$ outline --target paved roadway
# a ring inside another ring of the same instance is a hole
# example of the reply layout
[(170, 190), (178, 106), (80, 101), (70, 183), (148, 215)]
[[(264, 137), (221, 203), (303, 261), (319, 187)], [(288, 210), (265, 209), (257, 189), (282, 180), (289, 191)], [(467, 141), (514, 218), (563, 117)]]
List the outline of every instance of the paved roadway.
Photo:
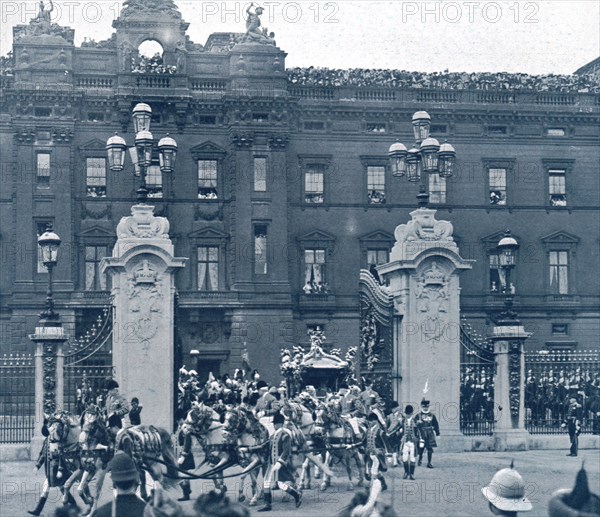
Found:
[[(578, 458), (565, 457), (567, 450), (551, 450), (508, 453), (439, 453), (434, 456), (435, 469), (417, 468), (415, 481), (402, 481), (402, 468), (389, 469), (387, 478), (390, 489), (383, 494), (384, 501), (393, 504), (399, 516), (448, 517), (470, 516), (477, 517), (491, 515), (479, 489), (488, 483), (497, 469), (507, 467), (514, 458), (515, 467), (522, 475), (527, 485), (527, 494), (535, 507), (527, 516), (546, 516), (548, 500), (555, 489), (572, 486), (578, 469), (584, 459), (592, 491), (600, 492), (600, 450), (582, 450)], [(26, 510), (35, 506), (43, 479), (40, 473), (32, 474), (33, 462), (0, 462), (0, 484), (1, 488), (0, 517), (12, 517), (27, 516)], [(284, 516), (318, 517), (333, 516), (351, 499), (353, 493), (346, 491), (346, 482), (340, 470), (335, 469), (338, 476), (333, 487), (324, 492), (314, 489), (305, 491), (301, 508), (297, 510), (292, 502), (281, 502), (281, 492), (275, 492), (273, 511), (269, 514), (273, 517)], [(58, 503), (58, 489), (52, 489), (50, 498), (43, 515), (51, 516)], [(210, 490), (210, 486), (203, 481), (196, 481), (192, 483), (193, 495), (198, 496), (202, 490)], [(106, 481), (100, 502), (107, 502), (111, 498), (110, 480)], [(181, 494), (177, 488), (169, 492), (176, 498)], [(235, 481), (231, 481), (229, 489), (235, 489)], [(252, 516), (265, 515), (254, 510)], [(192, 502), (186, 504), (191, 509)]]

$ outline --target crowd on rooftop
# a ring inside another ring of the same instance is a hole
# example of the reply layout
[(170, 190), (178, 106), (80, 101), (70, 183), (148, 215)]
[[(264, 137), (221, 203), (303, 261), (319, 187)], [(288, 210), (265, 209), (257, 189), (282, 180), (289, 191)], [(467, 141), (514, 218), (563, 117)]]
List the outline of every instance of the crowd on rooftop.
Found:
[(600, 93), (600, 81), (593, 75), (560, 75), (556, 74), (534, 75), (523, 73), (491, 72), (472, 73), (443, 71), (430, 73), (422, 72), (411, 72), (403, 70), (354, 68), (348, 69), (335, 69), (315, 67), (287, 69), (289, 82), (294, 85), (331, 87), (348, 86), (366, 86), (400, 88), (444, 89), (463, 90), (520, 90), (541, 92)]

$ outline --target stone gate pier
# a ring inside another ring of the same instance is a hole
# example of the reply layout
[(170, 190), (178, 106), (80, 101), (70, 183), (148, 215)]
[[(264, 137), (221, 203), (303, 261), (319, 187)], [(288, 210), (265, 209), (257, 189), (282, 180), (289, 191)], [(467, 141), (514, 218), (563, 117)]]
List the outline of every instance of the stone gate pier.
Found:
[(132, 215), (121, 219), (117, 227), (117, 240), (111, 257), (103, 259), (101, 266), (103, 273), (107, 272), (111, 281), (111, 289), (114, 315), (113, 324), (113, 364), (117, 381), (123, 394), (129, 399), (137, 396), (144, 407), (142, 421), (171, 430), (174, 422), (174, 393), (175, 389), (174, 354), (174, 300), (175, 290), (174, 273), (184, 266), (187, 259), (175, 257), (173, 244), (169, 237), (169, 223), (166, 218), (153, 216), (154, 206), (140, 204), (132, 207)]
[(471, 269), (473, 261), (463, 259), (453, 238), (453, 228), (451, 222), (435, 220), (436, 209), (420, 208), (410, 213), (412, 219), (406, 224), (399, 225), (395, 231), (395, 244), (391, 252), (390, 262), (377, 268), (378, 273), (388, 285), (384, 288), (393, 300), (393, 396), (401, 405), (412, 404), (418, 409), (421, 399), (425, 397), (431, 400), (432, 409), (437, 415), (443, 437), (440, 441), (442, 447), (456, 438), (463, 442), (460, 429), (460, 271)]

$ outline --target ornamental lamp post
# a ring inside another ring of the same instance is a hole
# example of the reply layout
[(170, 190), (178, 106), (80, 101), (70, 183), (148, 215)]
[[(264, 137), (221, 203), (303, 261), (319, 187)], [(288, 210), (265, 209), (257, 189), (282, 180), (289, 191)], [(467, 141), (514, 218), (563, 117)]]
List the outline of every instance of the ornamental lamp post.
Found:
[(511, 234), (510, 230), (507, 229), (504, 235), (497, 245), (497, 254), (500, 268), (505, 272), (505, 279), (504, 292), (508, 294), (514, 294), (513, 289), (514, 287), (510, 280), (511, 271), (516, 267), (516, 252), (519, 248), (519, 244)]
[[(145, 103), (138, 103), (134, 108), (132, 114), (135, 132), (135, 145), (129, 149), (134, 166), (134, 175), (141, 178), (141, 184), (137, 191), (137, 199), (143, 204), (148, 200), (148, 190), (146, 185), (147, 171), (152, 163), (152, 159), (154, 144), (154, 138), (150, 130), (152, 111), (151, 107)], [(107, 139), (106, 148), (109, 167), (114, 172), (123, 171), (127, 145), (124, 139), (117, 134)], [(158, 142), (159, 162), (161, 173), (170, 173), (174, 172), (177, 149), (177, 141), (167, 135)]]
[(414, 114), (412, 118), (413, 131), (415, 139), (415, 145), (409, 150), (399, 141), (391, 145), (388, 152), (389, 161), (393, 176), (400, 177), (406, 175), (409, 182), (420, 183), (419, 193), (417, 197), (420, 208), (426, 208), (429, 200), (429, 187), (428, 174), (437, 174), (444, 179), (453, 176), (456, 153), (453, 147), (447, 143), (440, 145), (436, 139), (429, 136), (431, 121), (430, 115), (424, 111), (419, 111)]
[(491, 339), (494, 344), (495, 365), (494, 388), (494, 404), (502, 408), (496, 420), (494, 434), (495, 450), (526, 450), (528, 446), (528, 434), (525, 428), (524, 388), (525, 376), (524, 349), (525, 342), (532, 334), (525, 331), (524, 327), (513, 310), (513, 296), (516, 291), (510, 279), (512, 270), (516, 267), (516, 253), (519, 248), (519, 244), (508, 229), (497, 245), (498, 265), (504, 275), (504, 310), (498, 315)]
[(52, 275), (53, 269), (56, 265), (58, 260), (58, 252), (61, 242), (60, 237), (50, 229), (49, 229), (38, 238), (38, 245), (40, 248), (42, 262), (48, 271), (48, 282), (46, 302), (46, 308), (39, 316), (46, 320), (59, 320), (59, 316), (54, 310), (54, 305), (52, 284), (53, 280)]
[(504, 272), (504, 284), (503, 288), (504, 296), (504, 310), (500, 316), (500, 321), (516, 321), (516, 313), (512, 310), (513, 302), (513, 296), (515, 292), (514, 286), (511, 282), (511, 272), (516, 266), (516, 253), (520, 246), (517, 241), (512, 235), (510, 229), (507, 229), (498, 243), (496, 248), (498, 257), (499, 268)]
[[(63, 344), (67, 339), (59, 315), (54, 309), (53, 286), (53, 269), (57, 264), (61, 238), (49, 227), (38, 239), (38, 243), (41, 261), (48, 270), (48, 282), (45, 308), (40, 314), (40, 319), (34, 333), (28, 337), (36, 344), (35, 359), (35, 412), (36, 422), (41, 422), (45, 417), (54, 413), (57, 408), (62, 408), (64, 395), (64, 381), (63, 377), (64, 361)], [(37, 425), (33, 440), (37, 446), (42, 437), (38, 434)]]

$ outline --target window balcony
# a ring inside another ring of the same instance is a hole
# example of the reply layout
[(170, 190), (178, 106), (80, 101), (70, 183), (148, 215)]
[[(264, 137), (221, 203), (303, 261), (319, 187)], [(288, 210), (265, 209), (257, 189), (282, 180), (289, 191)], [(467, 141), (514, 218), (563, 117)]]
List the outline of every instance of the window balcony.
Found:
[(298, 303), (300, 307), (310, 308), (321, 307), (319, 308), (330, 307), (334, 307), (336, 304), (336, 298), (334, 295), (327, 293), (313, 293), (309, 294), (303, 294), (299, 295)]
[(580, 297), (576, 295), (568, 294), (552, 294), (550, 295), (546, 295), (545, 298), (546, 303), (557, 304), (580, 304)]
[(178, 294), (177, 303), (179, 307), (209, 307), (217, 305), (230, 305), (238, 303), (238, 293), (229, 291), (185, 291)]

